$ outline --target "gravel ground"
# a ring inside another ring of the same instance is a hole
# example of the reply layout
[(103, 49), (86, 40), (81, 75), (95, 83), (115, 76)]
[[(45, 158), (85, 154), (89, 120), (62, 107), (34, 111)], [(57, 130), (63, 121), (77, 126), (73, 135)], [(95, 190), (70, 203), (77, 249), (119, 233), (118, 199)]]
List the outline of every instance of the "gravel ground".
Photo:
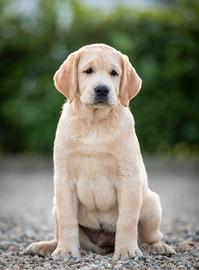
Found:
[(143, 249), (144, 257), (125, 261), (119, 261), (114, 266), (112, 263), (112, 254), (106, 256), (102, 256), (81, 250), (82, 255), (81, 258), (66, 258), (64, 259), (47, 257), (29, 256), (25, 254), (25, 249), (28, 244), (38, 240), (51, 239), (53, 235), (53, 224), (51, 214), (52, 190), (52, 163), (48, 160), (38, 158), (22, 157), (7, 157), (0, 160), (0, 203), (1, 207), (0, 212), (0, 269), (34, 269), (38, 270), (47, 269), (83, 269), (83, 270), (96, 269), (199, 269), (199, 206), (198, 193), (199, 189), (198, 168), (197, 163), (191, 162), (180, 162), (158, 159), (146, 158), (146, 163), (149, 173), (150, 185), (154, 191), (157, 191), (160, 195), (164, 212), (162, 230), (164, 233), (164, 242), (172, 245), (176, 251), (176, 255), (168, 257), (150, 253), (146, 248)]

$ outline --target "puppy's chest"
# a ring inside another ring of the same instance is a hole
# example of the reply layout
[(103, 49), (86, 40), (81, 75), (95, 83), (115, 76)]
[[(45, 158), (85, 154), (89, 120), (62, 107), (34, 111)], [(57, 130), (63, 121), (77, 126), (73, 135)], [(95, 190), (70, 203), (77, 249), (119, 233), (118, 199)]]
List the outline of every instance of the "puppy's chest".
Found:
[(90, 211), (94, 210), (105, 211), (105, 212), (111, 210), (115, 206), (116, 202), (115, 182), (117, 178), (117, 163), (114, 156), (110, 154), (106, 153), (99, 153), (85, 154), (77, 153), (72, 156), (70, 160), (70, 164), (72, 175), (73, 180), (75, 184), (77, 195), (80, 202), (82, 204)]

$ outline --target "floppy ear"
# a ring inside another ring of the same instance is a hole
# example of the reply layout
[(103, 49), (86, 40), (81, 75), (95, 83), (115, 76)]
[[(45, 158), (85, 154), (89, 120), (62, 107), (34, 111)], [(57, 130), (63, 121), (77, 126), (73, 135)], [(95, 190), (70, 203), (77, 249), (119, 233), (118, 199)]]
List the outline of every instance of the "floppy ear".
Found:
[(75, 52), (70, 54), (60, 67), (56, 72), (53, 78), (54, 80), (55, 87), (56, 87), (58, 91), (60, 91), (63, 95), (67, 97), (70, 103), (71, 103), (78, 89), (78, 78), (77, 73), (78, 73), (77, 69), (78, 67), (79, 53), (77, 52)]
[(123, 71), (121, 83), (120, 88), (120, 96), (119, 96), (121, 104), (125, 106), (128, 106), (131, 99), (137, 95), (141, 88), (142, 82), (142, 81), (133, 67), (129, 61), (128, 57), (126, 55), (122, 55), (122, 63)]

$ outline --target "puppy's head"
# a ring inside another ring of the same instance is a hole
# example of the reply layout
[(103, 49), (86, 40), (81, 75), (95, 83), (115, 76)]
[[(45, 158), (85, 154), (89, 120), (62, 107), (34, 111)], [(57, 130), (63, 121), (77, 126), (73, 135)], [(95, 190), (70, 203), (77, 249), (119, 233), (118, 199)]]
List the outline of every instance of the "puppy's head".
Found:
[(122, 54), (118, 51), (109, 46), (102, 44), (94, 44), (86, 46), (71, 54), (67, 58), (55, 74), (54, 79), (56, 88), (64, 95), (68, 98), (69, 102), (72, 102), (75, 96), (79, 96), (82, 103), (88, 106), (99, 107), (109, 107), (116, 106), (120, 102), (123, 106), (128, 106), (129, 102), (139, 91), (141, 87), (141, 80), (135, 70), (130, 63), (127, 56)]

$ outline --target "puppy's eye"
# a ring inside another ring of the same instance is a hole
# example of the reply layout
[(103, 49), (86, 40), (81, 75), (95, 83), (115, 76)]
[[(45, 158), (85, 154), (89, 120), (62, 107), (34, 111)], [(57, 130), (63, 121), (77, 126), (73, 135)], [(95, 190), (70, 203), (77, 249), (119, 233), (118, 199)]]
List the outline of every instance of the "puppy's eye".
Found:
[(118, 76), (118, 73), (114, 70), (112, 70), (110, 74), (112, 76)]
[(89, 74), (93, 73), (93, 69), (91, 68), (89, 68), (84, 71), (82, 72), (88, 74)]

